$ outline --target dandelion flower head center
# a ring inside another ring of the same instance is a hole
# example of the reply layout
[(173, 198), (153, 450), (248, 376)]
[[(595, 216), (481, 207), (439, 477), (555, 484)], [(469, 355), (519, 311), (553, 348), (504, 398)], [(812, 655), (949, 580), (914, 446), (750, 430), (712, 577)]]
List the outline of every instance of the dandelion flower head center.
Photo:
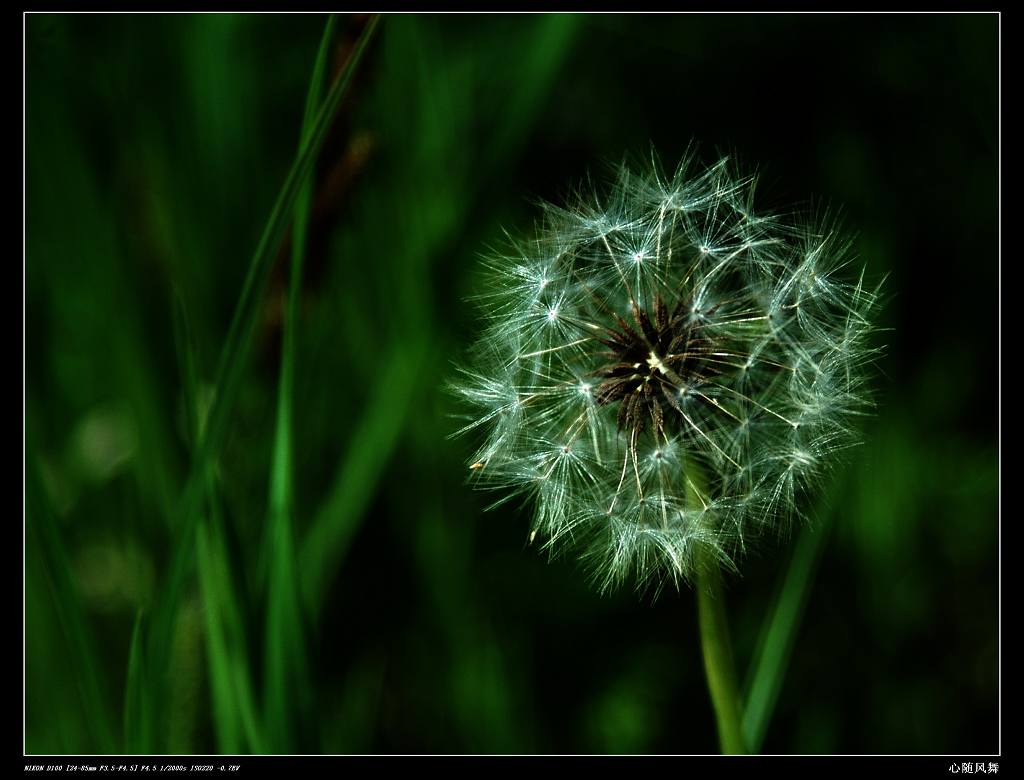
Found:
[[(660, 294), (655, 294), (653, 304), (653, 318), (635, 301), (631, 301), (631, 323), (615, 314), (615, 324), (604, 328), (599, 343), (607, 349), (599, 355), (605, 362), (594, 374), (602, 379), (595, 390), (595, 402), (601, 405), (620, 402), (617, 420), (619, 430), (642, 432), (648, 425), (658, 441), (665, 439), (666, 409), (681, 412), (680, 395), (691, 383), (711, 377), (710, 342), (707, 335), (691, 316), (692, 307), (683, 296), (670, 311)], [(677, 428), (680, 420), (674, 415), (669, 417), (670, 427)]]

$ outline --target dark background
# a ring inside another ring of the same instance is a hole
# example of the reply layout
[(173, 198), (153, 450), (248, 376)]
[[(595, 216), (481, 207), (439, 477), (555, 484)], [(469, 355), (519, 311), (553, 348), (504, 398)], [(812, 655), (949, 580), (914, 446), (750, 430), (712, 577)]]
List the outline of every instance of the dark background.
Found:
[[(826, 537), (762, 750), (774, 753), (989, 753), (998, 751), (997, 277), (998, 23), (997, 15), (388, 16), (383, 19), (319, 158), (296, 335), (294, 556), (269, 542), (266, 531), (289, 248), (278, 256), (202, 523), (219, 513), (224, 542), (206, 558), (206, 582), (191, 562), (181, 593), (166, 589), (171, 551), (185, 531), (174, 510), (190, 461), (181, 338), (175, 333), (176, 295), (194, 347), (200, 411), (210, 402), (217, 365), (250, 258), (298, 146), (304, 101), (325, 19), (317, 15), (32, 16), (26, 20), (26, 582), (26, 752), (541, 752), (716, 752), (714, 722), (703, 678), (692, 592), (600, 597), (573, 560), (548, 561), (526, 544), (530, 509), (511, 504), (487, 513), (488, 499), (464, 485), (472, 441), (446, 438), (460, 425), (444, 386), (480, 325), (471, 304), (479, 253), (534, 224), (533, 198), (561, 201), (588, 172), (604, 180), (608, 164), (658, 153), (668, 167), (695, 140), (705, 163), (729, 152), (760, 175), (760, 207), (839, 208), (870, 278), (887, 277), (875, 415), (810, 514)], [(741, 681), (794, 546), (784, 539), (749, 556), (727, 586)], [(172, 597), (175, 619), (162, 694), (145, 682), (159, 672), (132, 630)], [(267, 628), (276, 587), (266, 571), (276, 552), (287, 555), (303, 600), (284, 629)], [(335, 72), (365, 21), (341, 17), (330, 57)], [(263, 673), (274, 653), (285, 653), (292, 676), (282, 687)]]

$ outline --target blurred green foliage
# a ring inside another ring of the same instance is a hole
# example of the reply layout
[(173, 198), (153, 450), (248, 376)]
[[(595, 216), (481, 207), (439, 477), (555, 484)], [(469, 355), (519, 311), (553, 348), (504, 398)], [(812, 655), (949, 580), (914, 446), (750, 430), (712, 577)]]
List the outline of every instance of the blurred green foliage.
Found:
[[(714, 724), (702, 674), (692, 593), (598, 598), (572, 560), (546, 561), (525, 543), (529, 513), (513, 504), (495, 510), (463, 484), (470, 443), (446, 438), (458, 426), (443, 384), (479, 324), (470, 303), (478, 252), (534, 219), (529, 197), (560, 200), (587, 172), (655, 147), (670, 166), (693, 138), (709, 161), (719, 149), (761, 166), (764, 208), (806, 199), (841, 206), (871, 276), (888, 274), (887, 355), (880, 363), (878, 413), (812, 513), (824, 543), (803, 596), (776, 601), (795, 544), (771, 544), (747, 558), (728, 592), (739, 664), (754, 659), (774, 604), (802, 607), (771, 683), (778, 699), (765, 731), (764, 752), (994, 753), (997, 749), (998, 644), (997, 371), (997, 17), (990, 15), (840, 16), (385, 16), (325, 137), (305, 203), (249, 316), (254, 336), (249, 360), (226, 339), (252, 256), (312, 116), (305, 105), (340, 72), (367, 20), (341, 17), (321, 51), (324, 80), (312, 79), (327, 18), (313, 15), (29, 15), (26, 27), (26, 752), (715, 752)], [(210, 462), (199, 459), (222, 360), (237, 358), (243, 371)], [(197, 501), (181, 503), (188, 475), (198, 468)], [(181, 589), (169, 587), (176, 553), (184, 564)]]

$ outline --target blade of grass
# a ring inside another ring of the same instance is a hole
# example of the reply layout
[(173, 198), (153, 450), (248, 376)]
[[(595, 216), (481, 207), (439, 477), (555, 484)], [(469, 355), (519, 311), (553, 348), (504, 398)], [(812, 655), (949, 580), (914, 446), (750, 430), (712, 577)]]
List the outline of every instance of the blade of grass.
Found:
[(241, 752), (266, 753), (267, 749), (252, 687), (250, 665), (241, 613), (230, 577), (231, 562), (225, 545), (223, 521), (218, 511), (212, 510), (210, 525), (202, 524), (197, 528), (197, 560), (206, 613), (211, 683), (213, 690), (219, 749), (224, 753), (239, 752), (228, 748), (232, 744), (239, 744)]
[(774, 605), (764, 624), (749, 674), (745, 690), (742, 729), (746, 744), (752, 753), (760, 752), (766, 731), (782, 686), (795, 638), (806, 603), (813, 578), (830, 525), (824, 520), (817, 529), (804, 528), (800, 535), (791, 560), (774, 600)]
[[(282, 351), (275, 436), (271, 462), (268, 531), (265, 537), (264, 559), (269, 561), (268, 604), (265, 644), (265, 693), (264, 708), (270, 746), (274, 753), (291, 752), (296, 728), (311, 709), (312, 695), (295, 563), (295, 543), (293, 521), (293, 485), (292, 420), (296, 333), (313, 179), (311, 171), (304, 180), (296, 199), (292, 236), (292, 251), (288, 298), (283, 326)], [(307, 96), (299, 148), (309, 141), (320, 101), (335, 20), (333, 14), (328, 20), (316, 58)]]
[(267, 751), (252, 689), (250, 671), (241, 619), (229, 577), (228, 559), (218, 521), (208, 528), (201, 524), (197, 530), (197, 557), (207, 623), (207, 642), (214, 709), (214, 723), (217, 731), (218, 749), (223, 753), (251, 752), (259, 754)]
[(501, 124), (499, 131), (488, 145), (485, 166), (489, 168), (499, 164), (510, 157), (527, 136), (534, 123), (544, 97), (549, 94), (551, 84), (569, 52), (580, 25), (581, 16), (562, 12), (538, 16), (536, 20), (536, 31), (530, 45), (530, 54), (521, 59), (522, 69), (517, 88), (508, 93), (503, 115), (506, 119)]
[(360, 59), (377, 26), (380, 17), (374, 16), (364, 29), (346, 65), (335, 79), (319, 112), (310, 134), (293, 164), (272, 210), (252, 259), (221, 355), (216, 377), (216, 395), (208, 417), (197, 455), (193, 462), (178, 508), (179, 531), (166, 582), (154, 615), (154, 627), (150, 643), (154, 671), (160, 673), (156, 694), (158, 698), (170, 681), (166, 679), (166, 659), (181, 593), (192, 557), (191, 553), (200, 506), (205, 493), (207, 465), (212, 462), (221, 447), (259, 317), (259, 304), (265, 290), (276, 251), (288, 227), (301, 186), (310, 170)]
[(231, 661), (229, 655), (214, 573), (217, 565), (216, 556), (211, 552), (207, 529), (201, 524), (197, 529), (197, 561), (204, 611), (206, 644), (212, 706), (212, 718), (216, 734), (218, 751), (225, 754), (236, 754), (241, 752), (242, 733), (237, 710)]
[(198, 400), (199, 394), (198, 377), (193, 340), (184, 301), (179, 291), (174, 289), (174, 340), (180, 376), (183, 383), (183, 394), (186, 437), (191, 456), (196, 457), (202, 432)]
[(145, 754), (152, 752), (152, 736), (150, 710), (143, 659), (143, 635), (144, 617), (141, 609), (137, 614), (133, 629), (129, 653), (123, 714), (124, 749), (126, 753)]
[[(526, 138), (562, 61), (568, 52), (580, 20), (571, 13), (538, 20), (537, 44), (524, 51), (521, 68), (529, 77), (518, 79), (503, 101), (514, 107), (510, 120), (487, 145), (484, 160), (472, 179), (455, 181), (447, 163), (463, 146), (471, 147), (475, 140), (469, 137), (474, 116), (460, 114), (452, 92), (472, 89), (473, 83), (453, 83), (448, 51), (428, 23), (405, 17), (389, 28), (389, 46), (400, 52), (403, 63), (411, 57), (417, 64), (410, 87), (422, 103), (401, 107), (415, 118), (419, 131), (414, 143), (402, 151), (415, 175), (396, 183), (400, 198), (424, 205), (409, 215), (405, 232), (394, 238), (387, 254), (404, 260), (395, 298), (400, 301), (407, 332), (398, 338), (374, 385), (378, 388), (365, 409), (332, 482), (332, 488), (314, 518), (301, 549), (303, 596), (314, 612), (319, 608), (332, 573), (340, 566), (395, 445), (416, 393), (421, 391), (430, 350), (422, 334), (432, 331), (427, 266), (433, 252), (442, 248), (478, 201), (479, 193), (468, 189), (511, 163)], [(449, 189), (424, 184), (448, 176)]]
[[(67, 643), (67, 655), (73, 668), (79, 695), (95, 751), (101, 753), (112, 753), (116, 750), (114, 722), (106, 695), (107, 687), (98, 658), (95, 641), (71, 573), (71, 564), (38, 471), (38, 464), (30, 454), (26, 467), (26, 499), (27, 555), (38, 550), (50, 588), (54, 608)], [(27, 447), (27, 452), (32, 453), (31, 447)]]
[[(240, 753), (241, 731), (236, 712), (234, 689), (222, 615), (223, 594), (217, 593), (215, 571), (225, 561), (217, 561), (211, 552), (206, 523), (200, 520), (197, 530), (197, 564), (205, 624), (205, 638), (214, 725), (219, 750), (223, 753)], [(194, 348), (183, 299), (175, 294), (175, 343), (184, 392), (184, 408), (187, 436), (191, 454), (195, 457), (201, 437), (200, 410), (198, 406), (198, 381)], [(212, 468), (208, 473), (207, 485), (212, 488)], [(212, 500), (212, 490), (208, 490), (207, 497)]]
[[(250, 679), (246, 640), (239, 606), (230, 579), (231, 563), (224, 541), (224, 525), (219, 505), (215, 473), (212, 465), (207, 468), (208, 519), (203, 518), (197, 528), (197, 561), (200, 589), (204, 606), (205, 634), (213, 710), (213, 720), (220, 752), (227, 754), (239, 753), (243, 748), (243, 740), (247, 740), (249, 750), (263, 753), (263, 742), (256, 716)], [(201, 437), (202, 424), (198, 402), (198, 381), (194, 348), (185, 308), (181, 297), (176, 295), (175, 340), (183, 383), (187, 433), (194, 455)]]
[(375, 493), (381, 472), (386, 465), (418, 389), (417, 379), (427, 361), (428, 347), (422, 338), (397, 345), (381, 370), (379, 389), (374, 395), (369, 407), (363, 410), (360, 423), (352, 435), (347, 451), (336, 472), (331, 491), (316, 515), (312, 526), (303, 543), (301, 552), (303, 596), (314, 612), (318, 609), (329, 581), (329, 575), (339, 566), (358, 527), (359, 521), (367, 505)]

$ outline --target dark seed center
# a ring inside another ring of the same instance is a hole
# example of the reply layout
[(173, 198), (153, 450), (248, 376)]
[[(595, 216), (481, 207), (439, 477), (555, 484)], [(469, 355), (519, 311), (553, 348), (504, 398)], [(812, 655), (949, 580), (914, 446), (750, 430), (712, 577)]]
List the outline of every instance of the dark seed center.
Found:
[[(692, 315), (691, 305), (682, 301), (670, 312), (658, 295), (654, 302), (652, 316), (634, 302), (631, 306), (632, 325), (616, 315), (616, 325), (605, 329), (600, 340), (608, 349), (602, 354), (606, 361), (594, 374), (602, 379), (595, 391), (595, 402), (601, 405), (619, 402), (618, 428), (635, 434), (641, 432), (649, 420), (657, 436), (664, 437), (666, 407), (682, 413), (681, 398), (689, 386), (708, 373), (707, 358), (710, 348), (705, 329)], [(681, 414), (674, 414), (671, 418), (680, 418)]]

